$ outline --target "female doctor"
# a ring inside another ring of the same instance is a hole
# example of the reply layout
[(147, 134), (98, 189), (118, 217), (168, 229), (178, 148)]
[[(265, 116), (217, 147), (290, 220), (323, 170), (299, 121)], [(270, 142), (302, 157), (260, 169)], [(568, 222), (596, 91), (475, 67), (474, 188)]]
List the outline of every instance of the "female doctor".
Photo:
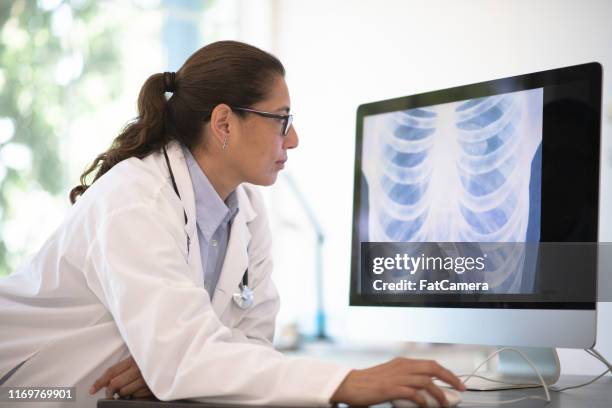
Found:
[(192, 399), (234, 404), (323, 406), (337, 401), (364, 406), (398, 398), (426, 404), (419, 390), (427, 391), (443, 405), (447, 402), (441, 390), (431, 380), (435, 377), (463, 390), (458, 378), (435, 362), (400, 358), (372, 368), (353, 370), (320, 360), (287, 357), (274, 350), (271, 343), (279, 299), (271, 277), (272, 268), (270, 232), (262, 199), (255, 185), (272, 185), (298, 140), (290, 112), (290, 101), (282, 64), (273, 56), (247, 44), (225, 41), (208, 45), (194, 53), (176, 73), (153, 74), (142, 87), (138, 101), (138, 117), (126, 126), (108, 150), (96, 158), (69, 196), (74, 204), (64, 221), (29, 262), (0, 282), (0, 383), (4, 386), (75, 386), (78, 406), (94, 406), (104, 387), (122, 396), (152, 393), (161, 400)]

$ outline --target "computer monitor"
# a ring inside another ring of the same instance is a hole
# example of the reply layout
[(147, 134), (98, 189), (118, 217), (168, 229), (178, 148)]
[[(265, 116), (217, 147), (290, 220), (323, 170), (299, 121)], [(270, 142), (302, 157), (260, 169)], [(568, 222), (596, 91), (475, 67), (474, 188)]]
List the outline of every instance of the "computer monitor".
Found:
[[(594, 346), (596, 335), (596, 296), (602, 68), (597, 62), (521, 75), (360, 105), (357, 111), (350, 300), (352, 318), (361, 321), (353, 336), (430, 342), (526, 347), (550, 382), (557, 381), (559, 368), (555, 347), (584, 348)], [(500, 371), (516, 371), (514, 356), (501, 356)]]

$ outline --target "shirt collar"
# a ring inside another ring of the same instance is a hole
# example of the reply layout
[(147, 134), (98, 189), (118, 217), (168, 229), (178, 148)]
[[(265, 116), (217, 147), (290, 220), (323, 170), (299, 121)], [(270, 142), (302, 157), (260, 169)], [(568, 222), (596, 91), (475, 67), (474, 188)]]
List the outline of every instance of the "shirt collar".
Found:
[(188, 148), (183, 146), (184, 153), (187, 165), (192, 182), (195, 199), (196, 221), (199, 228), (208, 242), (210, 241), (213, 234), (222, 224), (231, 224), (238, 211), (238, 202), (235, 190), (230, 193), (225, 202), (220, 197), (199, 165)]

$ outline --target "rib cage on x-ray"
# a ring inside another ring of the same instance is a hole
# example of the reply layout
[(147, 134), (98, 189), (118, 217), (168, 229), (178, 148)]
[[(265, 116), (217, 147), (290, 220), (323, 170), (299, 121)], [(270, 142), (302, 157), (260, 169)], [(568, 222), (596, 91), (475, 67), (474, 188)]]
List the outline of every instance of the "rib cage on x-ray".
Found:
[[(541, 139), (541, 134), (528, 134), (524, 125), (527, 109), (527, 95), (518, 92), (385, 114), (377, 128), (378, 171), (369, 176), (370, 232), (369, 240), (383, 242), (525, 242), (529, 216), (529, 183), (534, 152)], [(522, 276), (517, 270), (524, 260), (524, 247), (504, 245), (493, 251), (488, 247), (487, 281), (491, 289), (507, 293), (519, 290)], [(470, 280), (470, 276), (463, 276), (463, 280)]]

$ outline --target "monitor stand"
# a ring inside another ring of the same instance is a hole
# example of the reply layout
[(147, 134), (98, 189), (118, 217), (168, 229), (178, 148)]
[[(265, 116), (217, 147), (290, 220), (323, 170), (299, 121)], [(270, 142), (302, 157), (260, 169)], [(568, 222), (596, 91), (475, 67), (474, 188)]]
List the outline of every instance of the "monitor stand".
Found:
[[(496, 370), (490, 371), (480, 371), (475, 374), (499, 381), (495, 382), (476, 377), (472, 377), (467, 381), (466, 386), (469, 390), (494, 390), (537, 387), (541, 386), (540, 380), (529, 364), (517, 353), (509, 350), (505, 350), (499, 354), (499, 362)], [(529, 358), (539, 371), (548, 386), (556, 383), (560, 376), (560, 362), (555, 348), (512, 347), (519, 350)]]

